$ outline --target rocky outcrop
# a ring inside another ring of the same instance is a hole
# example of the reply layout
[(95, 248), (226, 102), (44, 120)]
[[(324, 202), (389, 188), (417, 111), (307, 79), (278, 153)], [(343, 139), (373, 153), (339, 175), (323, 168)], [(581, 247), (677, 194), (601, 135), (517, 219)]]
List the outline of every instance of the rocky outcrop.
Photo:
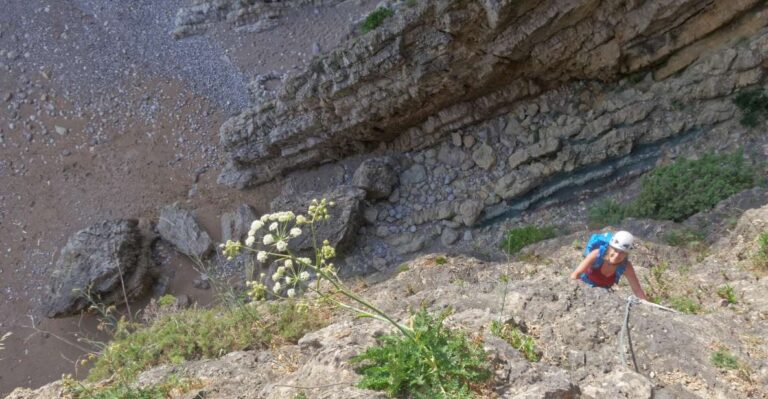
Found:
[(156, 227), (161, 238), (171, 243), (180, 252), (188, 256), (199, 258), (205, 257), (213, 248), (213, 243), (208, 233), (201, 229), (191, 212), (180, 207), (179, 203), (175, 203), (163, 207), (160, 211), (159, 220)]
[[(268, 181), (289, 171), (339, 159), (350, 154), (370, 151), (387, 141), (402, 151), (423, 148), (456, 131), (511, 111), (523, 119), (541, 113), (556, 117), (552, 111), (524, 101), (573, 79), (608, 81), (649, 69), (660, 82), (692, 64), (701, 55), (754, 34), (766, 25), (765, 3), (755, 0), (744, 0), (728, 3), (706, 0), (608, 2), (551, 0), (546, 2), (429, 0), (403, 7), (382, 26), (313, 61), (309, 69), (286, 80), (277, 99), (256, 106), (227, 121), (221, 128), (221, 142), (230, 155), (230, 163), (220, 176), (220, 183), (242, 188)], [(580, 119), (563, 113), (544, 142), (538, 139), (545, 135), (514, 123), (501, 123), (500, 130), (528, 144), (510, 157), (501, 157), (482, 145), (469, 155), (469, 167), (491, 168), (496, 164), (509, 162), (513, 168), (560, 150), (582, 165), (598, 161), (578, 152), (591, 141), (604, 146), (604, 158), (614, 158), (632, 151), (637, 134), (613, 130), (613, 126), (631, 126), (646, 119), (661, 104), (637, 98), (632, 109), (622, 109), (584, 92), (572, 94), (585, 102)], [(716, 76), (732, 69), (744, 72), (727, 80), (704, 75), (697, 94), (707, 99), (716, 93), (757, 82), (763, 73), (753, 69), (761, 62), (748, 54), (719, 61), (721, 67), (708, 71)], [(551, 171), (569, 172), (576, 165), (572, 162), (550, 167), (534, 162), (513, 178), (506, 178), (497, 191), (508, 198), (518, 195), (537, 185)], [(711, 125), (730, 111), (714, 108), (705, 112)], [(646, 142), (680, 132), (671, 122), (673, 133), (658, 130), (642, 140)], [(591, 115), (588, 102), (603, 103)], [(578, 145), (565, 150), (564, 140)]]
[(248, 204), (241, 204), (235, 211), (226, 213), (221, 216), (221, 220), (222, 242), (226, 242), (230, 240), (238, 241), (244, 239), (250, 228), (251, 222), (257, 219), (256, 210)]
[(152, 237), (140, 230), (138, 222), (134, 220), (116, 220), (101, 222), (78, 232), (69, 239), (60, 256), (51, 274), (49, 288), (40, 310), (47, 317), (61, 317), (74, 315), (87, 308), (94, 303), (107, 305), (124, 303), (126, 298), (132, 300), (142, 295), (151, 284), (154, 266), (150, 258), (150, 248)]
[(194, 0), (192, 5), (179, 9), (175, 18), (175, 28), (171, 33), (174, 38), (179, 39), (203, 33), (218, 23), (222, 23), (239, 30), (244, 30), (250, 32), (259, 32), (271, 29), (278, 25), (281, 14), (286, 10), (307, 4), (324, 5), (336, 4), (342, 0), (284, 0), (280, 1), (262, 0)]
[[(699, 314), (672, 313), (642, 304), (632, 306), (628, 326), (639, 371), (634, 371), (628, 346), (620, 347), (619, 335), (625, 319), (626, 296), (632, 291), (623, 283), (613, 291), (589, 287), (579, 281), (568, 280), (567, 273), (582, 258), (581, 249), (571, 246), (572, 239), (583, 240), (588, 231), (542, 243), (546, 249), (539, 261), (488, 263), (465, 257), (457, 257), (428, 255), (412, 261), (398, 275), (362, 290), (361, 294), (399, 320), (407, 321), (410, 309), (426, 307), (433, 311), (451, 308), (454, 312), (444, 322), (450, 327), (463, 329), (482, 342), (494, 371), (490, 387), (499, 398), (718, 398), (756, 398), (768, 396), (768, 364), (766, 360), (768, 325), (768, 305), (764, 293), (768, 286), (768, 277), (743, 271), (724, 245), (732, 242), (750, 254), (756, 246), (755, 237), (768, 222), (768, 206), (749, 211), (741, 218), (734, 233), (721, 238), (723, 252), (715, 252), (687, 269), (672, 267), (667, 277), (679, 292), (686, 292), (704, 308)], [(138, 386), (156, 385), (173, 373), (202, 382), (188, 397), (227, 398), (238, 396), (278, 399), (291, 399), (310, 387), (313, 398), (380, 398), (383, 394), (356, 388), (360, 377), (348, 360), (376, 342), (376, 338), (393, 330), (383, 322), (340, 315), (328, 327), (306, 334), (297, 344), (257, 351), (232, 353), (217, 359), (162, 366), (141, 374)], [(488, 332), (491, 321), (510, 321), (534, 337), (542, 360), (532, 363), (508, 343)], [(643, 241), (632, 254), (640, 280), (649, 291), (651, 273), (643, 264), (658, 264), (658, 252), (671, 253), (669, 248)], [(712, 353), (724, 348), (738, 360), (741, 371), (719, 368), (712, 360)], [(724, 305), (715, 290), (726, 282), (735, 288), (739, 302)], [(26, 390), (19, 390), (11, 398), (43, 398)], [(663, 259), (673, 265), (684, 265), (684, 259), (672, 256)], [(40, 389), (40, 393), (56, 391), (56, 383)], [(625, 352), (626, 362), (622, 362), (620, 352)], [(754, 219), (762, 224), (751, 227)]]

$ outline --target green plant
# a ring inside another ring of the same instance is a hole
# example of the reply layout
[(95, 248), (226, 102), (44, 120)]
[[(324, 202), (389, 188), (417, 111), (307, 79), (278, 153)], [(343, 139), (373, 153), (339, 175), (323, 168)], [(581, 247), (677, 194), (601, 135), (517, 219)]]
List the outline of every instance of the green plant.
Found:
[(160, 307), (167, 307), (175, 305), (176, 299), (173, 295), (168, 294), (160, 297), (157, 302)]
[(494, 320), (491, 324), (490, 330), (493, 335), (505, 340), (507, 342), (514, 348), (520, 351), (529, 362), (536, 362), (540, 360), (541, 356), (536, 347), (535, 341), (533, 337), (524, 333), (518, 328), (508, 323), (503, 323)]
[(408, 264), (404, 263), (399, 266), (398, 265), (397, 272), (400, 273), (405, 272), (409, 270), (409, 268)]
[(367, 33), (375, 29), (381, 25), (383, 21), (395, 14), (394, 13), (393, 10), (387, 7), (379, 7), (368, 15), (362, 23), (361, 28), (363, 33)]
[(556, 232), (554, 226), (549, 226), (541, 227), (533, 225), (529, 225), (519, 228), (510, 229), (506, 234), (504, 239), (501, 244), (501, 248), (509, 255), (515, 255), (524, 247), (533, 243), (556, 237)]
[(435, 261), (436, 265), (443, 265), (447, 263), (447, 261), (446, 257), (442, 256), (439, 256), (435, 258)]
[(750, 91), (743, 91), (736, 96), (733, 101), (742, 111), (743, 113), (740, 123), (746, 127), (756, 127), (759, 123), (768, 113), (768, 96), (761, 90), (752, 90)]
[(717, 367), (722, 369), (726, 369), (735, 370), (739, 368), (739, 364), (738, 360), (735, 356), (731, 354), (729, 350), (725, 348), (721, 348), (711, 354), (710, 361)]
[(95, 385), (85, 384), (73, 379), (71, 376), (67, 375), (62, 378), (63, 392), (71, 399), (163, 399), (171, 397), (175, 397), (187, 392), (194, 387), (199, 385), (199, 381), (195, 380), (178, 378), (177, 376), (172, 375), (156, 386), (142, 387), (136, 387), (123, 383), (100, 385)]
[(308, 399), (307, 395), (303, 392), (299, 392), (301, 393), (295, 395), (293, 399)]
[(681, 296), (673, 296), (666, 299), (670, 307), (682, 313), (689, 314), (697, 314), (701, 312), (701, 305), (695, 300), (687, 297)]
[(710, 209), (720, 201), (740, 191), (754, 186), (758, 182), (755, 168), (745, 165), (742, 152), (721, 155), (707, 154), (697, 160), (681, 159), (670, 165), (658, 167), (642, 179), (642, 190), (632, 205), (631, 210), (632, 216), (681, 221), (698, 212)]
[(728, 284), (725, 284), (717, 289), (717, 295), (721, 298), (726, 300), (730, 304), (737, 304), (737, 297), (734, 290), (732, 286)]
[(706, 238), (703, 231), (684, 228), (685, 229), (673, 230), (666, 233), (663, 237), (667, 244), (673, 246), (696, 247), (702, 246)]
[(399, 335), (386, 335), (379, 338), (379, 345), (368, 349), (363, 353), (353, 358), (352, 362), (359, 365), (357, 371), (364, 376), (358, 386), (364, 388), (385, 391), (392, 396), (403, 395), (414, 398), (468, 398), (475, 397), (469, 385), (487, 380), (491, 375), (486, 363), (485, 354), (480, 343), (468, 340), (464, 333), (444, 327), (443, 321), (449, 312), (444, 312), (436, 317), (432, 316), (424, 308), (412, 316), (413, 339)]
[(596, 227), (600, 227), (608, 225), (615, 225), (621, 222), (627, 215), (627, 207), (612, 199), (605, 199), (595, 204), (588, 209), (588, 220), (590, 225)]

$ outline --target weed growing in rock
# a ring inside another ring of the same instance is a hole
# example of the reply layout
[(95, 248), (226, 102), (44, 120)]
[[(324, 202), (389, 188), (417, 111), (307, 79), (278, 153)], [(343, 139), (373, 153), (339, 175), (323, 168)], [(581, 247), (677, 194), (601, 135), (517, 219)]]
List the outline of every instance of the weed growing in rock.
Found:
[(682, 296), (673, 296), (666, 299), (670, 307), (682, 313), (689, 314), (697, 314), (701, 312), (701, 305), (694, 299), (688, 297)]
[(167, 294), (162, 296), (157, 300), (158, 305), (161, 307), (167, 307), (172, 306), (176, 303), (176, 299), (173, 295)]
[(444, 265), (447, 263), (447, 259), (443, 256), (439, 256), (435, 258), (435, 261), (436, 265)]
[(508, 343), (514, 348), (520, 351), (529, 362), (536, 362), (540, 360), (541, 356), (538, 350), (537, 350), (535, 341), (533, 337), (524, 333), (518, 328), (508, 323), (503, 323), (496, 321), (492, 321), (490, 328), (490, 330), (493, 335), (505, 340)]
[(717, 295), (721, 298), (726, 300), (730, 304), (737, 304), (737, 298), (734, 288), (728, 284), (725, 284), (717, 289)]
[(404, 263), (400, 265), (399, 265), (397, 269), (398, 274), (399, 273), (402, 273), (408, 271), (409, 269), (409, 268), (408, 264)]
[(668, 264), (664, 263), (660, 263), (650, 269), (650, 275), (645, 278), (646, 293), (649, 300), (654, 303), (663, 304), (683, 313), (690, 314), (698, 314), (701, 310), (701, 306), (699, 302), (686, 296), (672, 295), (673, 286), (669, 283), (675, 280), (668, 275)]
[(395, 14), (392, 9), (385, 7), (380, 7), (375, 10), (369, 14), (363, 22), (361, 26), (363, 33), (367, 33), (375, 29), (381, 25), (383, 21)]
[(744, 127), (756, 127), (768, 114), (768, 96), (763, 90), (753, 90), (751, 91), (743, 91), (736, 96), (733, 101), (743, 112), (740, 122)]
[(485, 354), (480, 343), (468, 340), (464, 333), (446, 328), (442, 324), (449, 312), (444, 312), (435, 318), (427, 312), (422, 310), (412, 316), (413, 339), (399, 335), (386, 335), (379, 338), (379, 346), (370, 348), (352, 360), (354, 364), (359, 364), (358, 371), (363, 377), (359, 387), (385, 391), (392, 396), (403, 395), (414, 398), (475, 398), (469, 384), (485, 381), (491, 376), (487, 366)]
[(729, 350), (725, 348), (720, 348), (720, 349), (712, 353), (710, 359), (713, 365), (719, 368), (724, 369), (735, 370), (739, 368), (739, 364), (738, 360), (735, 356), (731, 354)]
[(768, 269), (768, 232), (764, 232), (758, 236), (757, 241), (757, 253), (755, 257), (756, 265), (759, 269)]
[(529, 225), (524, 227), (511, 229), (506, 234), (504, 239), (501, 244), (501, 248), (509, 255), (515, 255), (526, 246), (544, 240), (554, 238), (556, 235), (555, 227), (551, 226), (540, 227), (533, 225)]
[(188, 379), (182, 379), (173, 375), (157, 386), (143, 387), (134, 387), (124, 384), (115, 384), (104, 386), (91, 386), (80, 382), (74, 379), (70, 376), (66, 376), (62, 379), (63, 389), (69, 399), (162, 399), (180, 396), (192, 389), (201, 385), (199, 381)]

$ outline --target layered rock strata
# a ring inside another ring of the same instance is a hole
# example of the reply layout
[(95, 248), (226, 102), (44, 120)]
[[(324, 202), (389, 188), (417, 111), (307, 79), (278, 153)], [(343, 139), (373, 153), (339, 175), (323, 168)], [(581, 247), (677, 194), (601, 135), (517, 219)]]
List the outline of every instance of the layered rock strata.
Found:
[[(398, 12), (374, 32), (349, 40), (344, 46), (314, 60), (309, 69), (287, 79), (276, 99), (246, 110), (221, 127), (221, 142), (231, 159), (219, 179), (222, 184), (243, 188), (265, 182), (288, 172), (379, 148), (388, 142), (402, 151), (424, 148), (451, 134), (514, 109), (524, 117), (551, 110), (525, 106), (528, 100), (572, 80), (612, 81), (621, 76), (652, 69), (656, 79), (663, 81), (697, 60), (701, 54), (753, 35), (767, 24), (766, 4), (756, 0), (742, 0), (728, 3), (700, 0), (609, 2), (552, 0), (543, 2), (496, 1), (492, 2), (432, 0), (398, 8)], [(561, 151), (562, 138), (608, 141), (616, 135), (610, 126), (634, 124), (646, 118), (657, 104), (646, 104), (630, 114), (610, 115), (619, 109), (608, 103), (579, 122), (566, 119), (548, 141), (526, 128), (515, 131), (515, 124), (501, 126), (517, 139), (537, 145), (507, 161), (512, 164), (526, 165), (531, 159)], [(504, 160), (489, 157), (487, 147), (475, 154), (480, 166), (487, 169)], [(633, 150), (628, 146), (606, 150), (605, 158), (617, 157)], [(753, 84), (761, 73), (754, 72), (749, 76), (740, 76), (735, 84)], [(746, 70), (756, 67), (742, 57), (734, 68)], [(521, 176), (519, 186), (534, 186), (537, 178)], [(499, 187), (503, 196), (515, 196), (519, 189)], [(710, 91), (730, 83), (709, 82)], [(554, 168), (568, 173), (566, 164)], [(585, 157), (583, 165), (593, 161)]]

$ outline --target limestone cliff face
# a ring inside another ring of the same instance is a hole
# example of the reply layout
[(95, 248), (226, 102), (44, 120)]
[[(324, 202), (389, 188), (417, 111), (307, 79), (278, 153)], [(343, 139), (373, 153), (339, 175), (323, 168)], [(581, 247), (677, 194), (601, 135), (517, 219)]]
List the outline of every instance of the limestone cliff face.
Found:
[[(309, 167), (357, 153), (372, 151), (396, 140), (398, 151), (423, 148), (454, 131), (482, 122), (511, 107), (574, 80), (595, 80), (607, 82), (642, 71), (653, 71), (654, 80), (661, 82), (695, 62), (700, 55), (730, 46), (739, 39), (754, 37), (768, 22), (765, 3), (758, 0), (717, 1), (713, 0), (624, 1), (568, 0), (532, 1), (495, 0), (469, 1), (428, 0), (411, 7), (400, 5), (395, 15), (372, 33), (349, 39), (345, 45), (314, 60), (309, 69), (287, 79), (275, 100), (260, 104), (227, 121), (221, 128), (221, 142), (231, 159), (219, 182), (241, 188), (263, 183), (292, 170)], [(558, 150), (558, 143), (543, 141), (535, 152), (544, 154)], [(534, 134), (524, 130), (514, 133), (520, 137)]]

